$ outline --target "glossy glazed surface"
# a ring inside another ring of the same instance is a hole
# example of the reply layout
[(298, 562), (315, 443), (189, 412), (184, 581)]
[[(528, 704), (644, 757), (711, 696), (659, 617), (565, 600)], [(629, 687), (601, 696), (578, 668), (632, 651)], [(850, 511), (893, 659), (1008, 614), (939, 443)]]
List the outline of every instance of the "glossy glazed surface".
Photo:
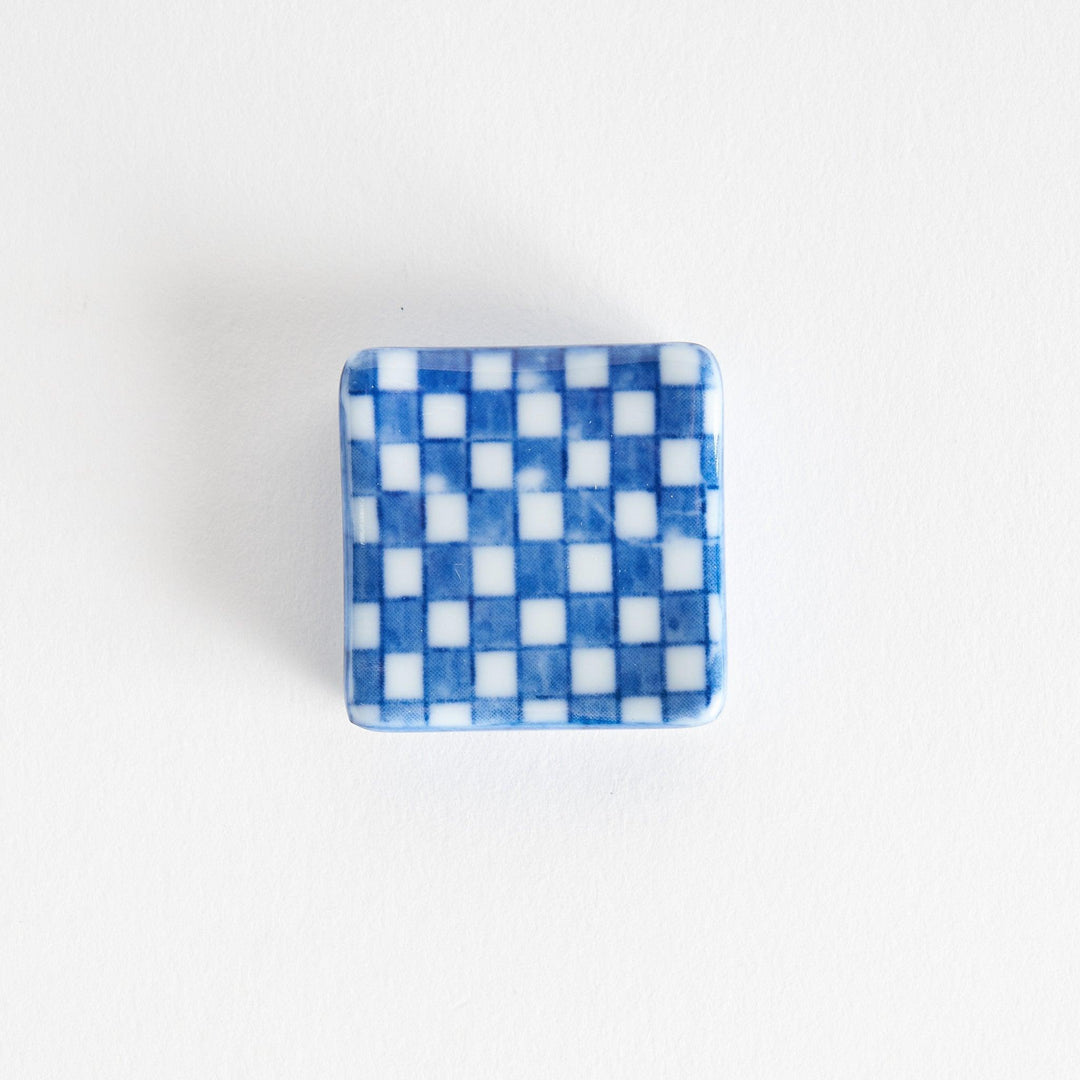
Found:
[(715, 717), (722, 703), (726, 667), (722, 513), (722, 399), (719, 370), (710, 352), (694, 344), (634, 346), (450, 350), (387, 348), (362, 352), (344, 368), (340, 403), (344, 505), (346, 690), (350, 719), (362, 726), (381, 729), (528, 727), (596, 724), (651, 726), (698, 724)]

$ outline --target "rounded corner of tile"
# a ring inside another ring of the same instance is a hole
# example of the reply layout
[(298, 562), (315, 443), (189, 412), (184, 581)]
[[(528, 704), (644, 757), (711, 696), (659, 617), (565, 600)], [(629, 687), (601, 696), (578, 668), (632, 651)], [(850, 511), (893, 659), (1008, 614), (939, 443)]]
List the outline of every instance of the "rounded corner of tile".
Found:
[(685, 728), (700, 728), (710, 725), (718, 719), (725, 705), (726, 699), (726, 682), (720, 685), (704, 708), (699, 712), (691, 716), (682, 717), (667, 726)]
[(349, 721), (353, 726), (367, 731), (378, 732), (384, 732), (388, 730), (385, 726), (380, 723), (380, 709), (376, 706), (364, 706), (352, 704), (346, 704), (346, 710)]
[(378, 348), (372, 347), (367, 347), (359, 350), (352, 354), (345, 364), (345, 369), (375, 366), (377, 356)]
[(352, 354), (344, 363), (339, 380), (339, 386), (343, 397), (347, 394), (351, 375), (359, 371), (372, 370), (376, 367), (378, 350), (374, 348), (364, 348)]
[(716, 388), (722, 391), (723, 387), (723, 378), (720, 364), (715, 354), (712, 350), (698, 342), (687, 342), (688, 345), (697, 350), (701, 355), (713, 379), (707, 379), (706, 383), (715, 380)]
[(724, 680), (717, 689), (702, 715), (701, 724), (711, 723), (718, 720), (726, 705), (727, 691), (726, 676)]

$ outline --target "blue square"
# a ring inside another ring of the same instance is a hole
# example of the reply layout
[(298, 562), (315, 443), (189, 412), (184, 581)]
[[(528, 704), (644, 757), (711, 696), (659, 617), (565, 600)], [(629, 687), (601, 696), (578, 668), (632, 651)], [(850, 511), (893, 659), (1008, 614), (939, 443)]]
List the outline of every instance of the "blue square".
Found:
[(498, 727), (513, 726), (520, 723), (520, 707), (516, 698), (483, 698), (474, 700), (473, 709), (473, 727)]
[(517, 441), (515, 449), (515, 473), (519, 487), (525, 490), (534, 490), (557, 491), (563, 488), (563, 465), (562, 442), (557, 439), (522, 439)]
[(395, 599), (382, 601), (381, 610), (382, 615), (381, 640), (384, 653), (411, 653), (420, 652), (423, 648), (424, 613), (422, 600), (417, 599)]
[(423, 537), (421, 499), (418, 494), (399, 492), (380, 494), (379, 499), (379, 531), (381, 543), (388, 547), (420, 547)]
[(705, 499), (703, 489), (698, 487), (663, 488), (659, 498), (659, 532), (661, 536), (676, 535), (689, 538), (701, 538), (704, 534)]
[(359, 704), (375, 704), (380, 702), (382, 682), (380, 653), (373, 650), (354, 650), (351, 655), (353, 683), (353, 702)]
[(518, 594), (522, 597), (547, 597), (564, 595), (566, 591), (565, 579), (566, 559), (565, 546), (557, 542), (523, 542), (518, 545), (516, 563)]
[(655, 544), (617, 541), (614, 547), (616, 590), (619, 595), (657, 596), (661, 590), (661, 551)]
[(378, 489), (377, 470), (377, 459), (374, 442), (349, 442), (350, 452), (351, 493), (355, 495), (375, 493)]
[(516, 648), (518, 639), (517, 599), (509, 598), (475, 598), (472, 603), (471, 622), (471, 635), (473, 648), (480, 649)]
[(426, 596), (430, 599), (463, 599), (468, 597), (471, 591), (471, 554), (468, 544), (434, 544), (424, 549), (424, 576)]
[(472, 699), (472, 652), (468, 649), (434, 649), (426, 653), (424, 663), (425, 686), (426, 696), (429, 701), (466, 701)]
[(600, 541), (609, 540), (613, 534), (612, 494), (610, 490), (571, 489), (564, 492), (564, 535), (568, 541)]
[(526, 648), (521, 651), (519, 681), (519, 690), (523, 698), (565, 698), (569, 685), (568, 651), (564, 648)]
[(368, 351), (359, 353), (345, 368), (347, 392), (352, 395), (372, 393), (376, 386), (376, 376), (375, 357), (373, 352)]
[(577, 389), (567, 390), (564, 395), (564, 425), (568, 439), (599, 439), (611, 437), (611, 399), (610, 390), (605, 389)]
[(701, 392), (697, 387), (677, 386), (660, 386), (659, 393), (657, 434), (661, 436), (684, 438), (702, 435), (702, 401)]
[(708, 706), (708, 696), (702, 692), (680, 692), (667, 695), (665, 699), (664, 718), (665, 722), (679, 722), (683, 723), (699, 721)]
[(419, 395), (412, 393), (380, 392), (376, 399), (376, 427), (380, 443), (416, 443), (420, 438), (419, 415)]
[(423, 351), (421, 364), (418, 369), (418, 384), (422, 392), (457, 393), (465, 392), (468, 388), (470, 367), (468, 353), (464, 350), (440, 349)]
[(469, 534), (471, 542), (482, 545), (512, 544), (514, 540), (514, 500), (512, 491), (473, 491), (470, 496), (469, 521)]
[(625, 490), (648, 491), (653, 490), (656, 485), (657, 442), (654, 437), (617, 436), (612, 439), (612, 483), (615, 488)]
[(612, 695), (584, 695), (572, 698), (570, 705), (570, 719), (571, 723), (590, 724), (612, 724), (617, 722), (617, 699)]
[(514, 351), (515, 388), (520, 391), (547, 390), (559, 390), (563, 388), (563, 349), (526, 348)]
[(712, 593), (720, 592), (722, 581), (722, 551), (719, 541), (711, 541), (704, 544), (704, 591)]
[(609, 380), (612, 390), (653, 390), (658, 383), (658, 350), (656, 346), (619, 346), (609, 349)]
[(466, 447), (465, 443), (457, 440), (449, 441), (428, 441), (423, 444), (423, 464), (424, 488), (429, 491), (460, 492), (467, 490)]
[[(702, 349), (701, 360), (701, 384), (703, 388), (710, 389), (722, 390), (720, 369), (714, 357)], [(721, 433), (718, 425), (715, 433), (718, 437)]]
[(572, 596), (568, 597), (567, 624), (568, 639), (570, 644), (579, 646), (592, 645), (611, 645), (614, 641), (614, 602), (612, 597), (604, 596)]
[(382, 551), (378, 545), (364, 544), (354, 544), (352, 573), (353, 583), (353, 602), (376, 601), (381, 600), (382, 582)]
[(383, 704), (382, 709), (382, 720), (388, 727), (421, 727), (425, 725), (424, 707), (421, 702), (390, 701)]
[(699, 591), (686, 593), (670, 593), (662, 596), (662, 624), (665, 643), (701, 644), (706, 642), (707, 636), (705, 627), (706, 603), (705, 595)]
[(512, 437), (514, 428), (514, 394), (509, 391), (473, 391), (468, 398), (469, 426), (469, 437), (474, 440), (504, 440)]
[(640, 646), (621, 646), (618, 652), (618, 683), (621, 693), (625, 696), (654, 696), (660, 694), (664, 688), (661, 647), (650, 645)]

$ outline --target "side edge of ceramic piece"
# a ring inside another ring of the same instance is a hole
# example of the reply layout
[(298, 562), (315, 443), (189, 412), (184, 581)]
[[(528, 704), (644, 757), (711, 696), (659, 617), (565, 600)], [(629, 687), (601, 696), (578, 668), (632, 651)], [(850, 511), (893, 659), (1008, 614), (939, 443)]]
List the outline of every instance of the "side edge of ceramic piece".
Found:
[(353, 680), (350, 643), (352, 628), (353, 561), (352, 554), (353, 536), (350, 483), (350, 455), (346, 416), (346, 399), (350, 392), (350, 379), (360, 372), (370, 372), (373, 384), (375, 367), (375, 350), (361, 350), (344, 365), (339, 382), (339, 434), (341, 461), (342, 501), (343, 579), (343, 636), (342, 640), (343, 658), (343, 687), (348, 718), (354, 725), (375, 731), (389, 729), (380, 726), (379, 708), (354, 704)]
[(700, 726), (713, 721), (720, 715), (726, 702), (728, 669), (727, 640), (727, 610), (726, 587), (727, 577), (724, 520), (724, 400), (722, 372), (718, 360), (711, 350), (695, 342), (687, 342), (698, 349), (711, 374), (703, 380), (708, 385), (712, 385), (716, 392), (716, 408), (714, 437), (719, 496), (718, 501), (717, 540), (719, 548), (719, 627), (715, 639), (710, 644), (710, 662), (718, 671), (712, 696), (706, 708), (697, 718), (680, 722), (682, 726)]

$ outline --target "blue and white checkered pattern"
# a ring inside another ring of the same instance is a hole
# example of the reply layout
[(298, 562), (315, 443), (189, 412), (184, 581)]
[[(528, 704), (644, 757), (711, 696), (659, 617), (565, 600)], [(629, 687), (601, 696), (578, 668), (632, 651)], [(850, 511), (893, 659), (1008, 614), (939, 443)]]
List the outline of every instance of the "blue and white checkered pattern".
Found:
[(386, 729), (618, 724), (648, 726), (703, 723), (720, 711), (726, 667), (721, 497), (721, 389), (716, 360), (700, 346), (676, 343), (644, 346), (451, 350), (383, 349), (363, 352), (347, 365), (342, 378), (341, 409), (346, 569), (346, 679), (350, 718), (364, 726)]

